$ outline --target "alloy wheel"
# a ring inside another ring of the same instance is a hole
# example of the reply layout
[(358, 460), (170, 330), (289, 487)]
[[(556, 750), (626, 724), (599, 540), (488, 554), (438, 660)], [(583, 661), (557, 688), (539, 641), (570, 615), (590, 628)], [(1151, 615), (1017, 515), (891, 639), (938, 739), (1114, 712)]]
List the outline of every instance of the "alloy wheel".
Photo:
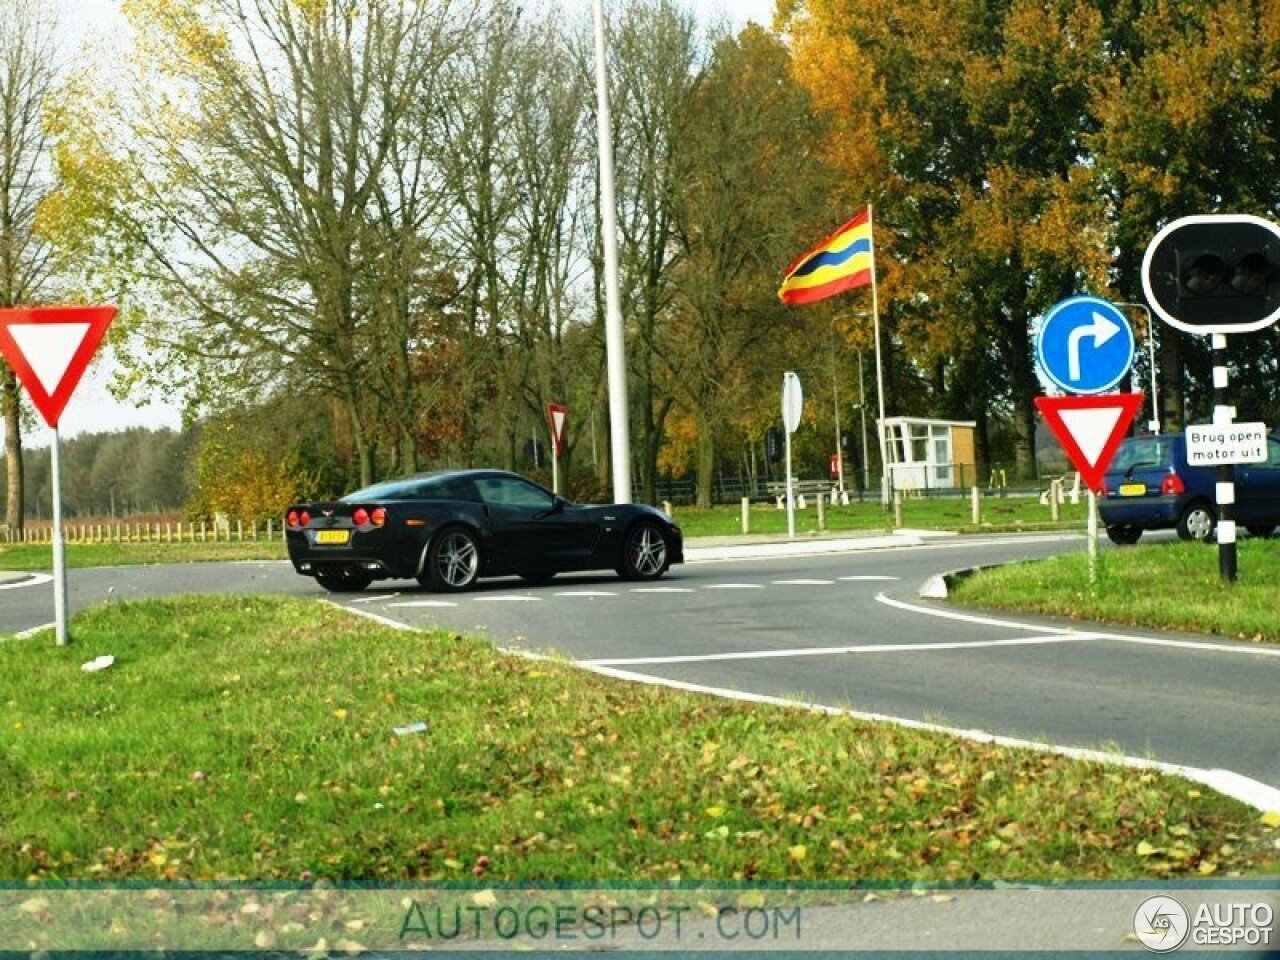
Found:
[(468, 586), (475, 578), (478, 571), (479, 554), (475, 543), (470, 536), (460, 531), (446, 534), (437, 552), (436, 563), (440, 579), (451, 588), (459, 589)]
[(628, 558), (631, 567), (639, 577), (653, 577), (665, 568), (667, 550), (665, 538), (660, 531), (651, 525), (646, 524), (638, 529), (630, 539)]

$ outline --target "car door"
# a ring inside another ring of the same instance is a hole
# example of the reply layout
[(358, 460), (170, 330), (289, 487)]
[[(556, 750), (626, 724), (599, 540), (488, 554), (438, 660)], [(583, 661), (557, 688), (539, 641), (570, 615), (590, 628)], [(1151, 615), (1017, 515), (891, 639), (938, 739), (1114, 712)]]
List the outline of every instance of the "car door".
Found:
[(1280, 525), (1280, 439), (1271, 436), (1268, 441), (1268, 458), (1265, 462), (1237, 467), (1237, 500), (1239, 504), (1239, 522), (1246, 526), (1265, 527)]
[(474, 484), (487, 511), (492, 542), (504, 566), (513, 569), (559, 566), (572, 554), (574, 525), (566, 520), (565, 511), (553, 494), (530, 482), (515, 476), (476, 477)]

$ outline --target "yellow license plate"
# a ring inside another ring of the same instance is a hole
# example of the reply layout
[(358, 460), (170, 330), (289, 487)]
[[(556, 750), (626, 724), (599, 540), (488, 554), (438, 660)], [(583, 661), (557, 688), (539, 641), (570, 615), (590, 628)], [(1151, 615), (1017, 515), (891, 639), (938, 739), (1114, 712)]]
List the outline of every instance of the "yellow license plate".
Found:
[(1146, 494), (1146, 485), (1139, 483), (1130, 483), (1128, 484), (1122, 484), (1119, 488), (1119, 492), (1121, 496), (1141, 496)]
[(337, 545), (348, 544), (350, 537), (350, 531), (346, 530), (324, 530), (316, 532), (316, 543), (320, 545)]

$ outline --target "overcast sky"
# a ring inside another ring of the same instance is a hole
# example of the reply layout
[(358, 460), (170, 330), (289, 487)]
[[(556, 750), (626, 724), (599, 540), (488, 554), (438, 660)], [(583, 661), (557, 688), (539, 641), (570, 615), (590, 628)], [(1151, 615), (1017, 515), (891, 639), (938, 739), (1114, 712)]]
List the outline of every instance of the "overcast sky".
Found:
[[(146, 404), (133, 400), (122, 403), (114, 399), (107, 390), (112, 366), (108, 357), (93, 369), (71, 400), (61, 422), (62, 435), (69, 436), (79, 433), (121, 429), (132, 426), (177, 427), (180, 421), (180, 409), (161, 403)], [(109, 64), (112, 53), (128, 42), (128, 30), (119, 11), (119, 0), (55, 0), (70, 55), (81, 55), (87, 47), (100, 55), (93, 58)], [(713, 0), (692, 5), (706, 21), (726, 15), (736, 25), (752, 20), (768, 25), (772, 16), (773, 0)], [(27, 432), (27, 444), (34, 447), (46, 445), (52, 437), (41, 421), (39, 426)], [(561, 0), (569, 6), (585, 5), (586, 0)], [(0, 422), (0, 441), (5, 428)]]

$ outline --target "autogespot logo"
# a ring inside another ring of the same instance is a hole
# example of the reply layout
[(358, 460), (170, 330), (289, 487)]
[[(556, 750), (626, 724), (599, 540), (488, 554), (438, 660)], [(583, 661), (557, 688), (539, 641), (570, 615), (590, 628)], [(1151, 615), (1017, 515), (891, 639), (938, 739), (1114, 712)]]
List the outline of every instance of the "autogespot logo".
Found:
[(1141, 944), (1152, 952), (1163, 953), (1173, 951), (1180, 947), (1187, 938), (1190, 926), (1190, 917), (1185, 907), (1176, 899), (1166, 896), (1153, 896), (1144, 901), (1134, 914), (1134, 932)]

